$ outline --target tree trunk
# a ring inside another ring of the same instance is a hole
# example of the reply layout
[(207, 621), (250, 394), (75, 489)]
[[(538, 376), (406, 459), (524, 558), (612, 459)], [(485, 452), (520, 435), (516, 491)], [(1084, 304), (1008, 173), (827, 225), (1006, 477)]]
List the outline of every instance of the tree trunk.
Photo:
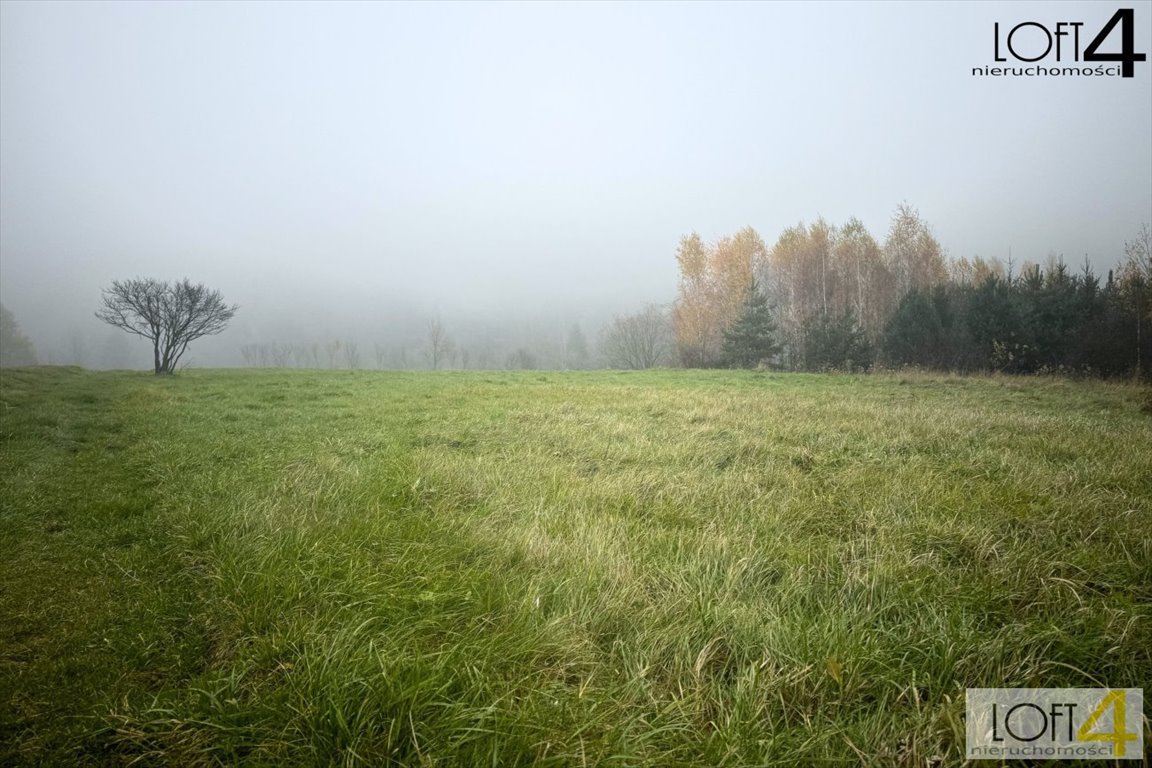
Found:
[(1136, 379), (1139, 380), (1143, 378), (1144, 374), (1142, 364), (1142, 318), (1143, 312), (1141, 299), (1143, 293), (1142, 288), (1138, 288), (1137, 292), (1136, 311)]

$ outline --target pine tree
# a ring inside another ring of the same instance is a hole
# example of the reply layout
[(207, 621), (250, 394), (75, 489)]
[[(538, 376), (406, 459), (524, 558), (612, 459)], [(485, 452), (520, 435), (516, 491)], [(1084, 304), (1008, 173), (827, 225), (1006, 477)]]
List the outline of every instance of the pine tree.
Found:
[(942, 337), (942, 325), (936, 308), (931, 296), (924, 291), (912, 288), (902, 299), (895, 313), (886, 326), (884, 342), (884, 352), (888, 363), (895, 366), (912, 365), (930, 367), (935, 364)]
[(849, 371), (870, 369), (874, 353), (863, 329), (858, 322), (854, 308), (850, 306), (839, 316), (826, 312), (819, 314), (807, 325), (805, 343), (805, 368), (812, 371), (844, 370)]
[(746, 292), (741, 312), (736, 320), (724, 333), (724, 341), (722, 351), (723, 362), (730, 367), (751, 368), (773, 358), (782, 349), (776, 340), (776, 326), (773, 320), (766, 296), (760, 291), (757, 282), (753, 281)]
[(1024, 300), (1017, 294), (1024, 289), (1024, 279), (1013, 282), (990, 276), (970, 293), (966, 314), (968, 330), (977, 349), (982, 365), (1006, 372), (1018, 372), (1025, 369), (1028, 362), (1029, 340), (1019, 306)]

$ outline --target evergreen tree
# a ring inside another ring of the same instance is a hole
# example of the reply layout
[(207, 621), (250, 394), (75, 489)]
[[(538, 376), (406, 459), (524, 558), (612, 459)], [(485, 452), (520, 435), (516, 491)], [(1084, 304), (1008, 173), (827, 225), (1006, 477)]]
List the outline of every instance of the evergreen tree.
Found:
[(805, 336), (805, 368), (814, 371), (841, 370), (868, 370), (872, 365), (873, 352), (863, 328), (859, 324), (854, 308), (850, 307), (842, 314), (836, 317), (828, 313), (820, 313), (808, 325)]
[(1027, 353), (1018, 357), (1011, 369), (1021, 372), (1029, 372), (1045, 368), (1053, 370), (1066, 366), (1075, 328), (1080, 322), (1078, 315), (1077, 278), (1068, 274), (1066, 264), (1061, 260), (1051, 265), (1046, 274), (1036, 265), (1031, 265), (1024, 273), (1016, 296), (1022, 322), (1022, 327), (1028, 348)]
[(0, 304), (0, 367), (17, 366), (36, 364), (36, 356), (32, 343), (21, 331), (12, 313)]
[(935, 366), (942, 337), (942, 327), (935, 304), (927, 293), (913, 287), (903, 298), (885, 329), (884, 349), (888, 362), (894, 365), (908, 365)]
[(984, 370), (987, 366), (987, 356), (981, 354), (970, 332), (968, 312), (971, 295), (974, 289), (971, 285), (951, 283), (934, 289), (933, 300), (941, 325), (941, 341), (936, 356), (936, 364), (949, 370), (962, 371)]
[(1079, 337), (1073, 362), (1077, 369), (1103, 376), (1118, 376), (1131, 371), (1131, 343), (1134, 338), (1133, 325), (1129, 314), (1125, 312), (1113, 274), (1109, 270), (1107, 281), (1093, 296), (1093, 303), (1079, 330)]
[(1019, 300), (1014, 290), (1017, 283), (994, 276), (990, 276), (971, 293), (967, 314), (967, 323), (973, 342), (977, 346), (982, 365), (1013, 372), (1025, 369), (1030, 346), (1019, 308)]
[(767, 298), (759, 289), (757, 282), (753, 280), (746, 293), (741, 313), (733, 324), (725, 331), (722, 352), (722, 361), (730, 367), (751, 368), (769, 360), (779, 353), (781, 348), (776, 339), (776, 326), (771, 314)]

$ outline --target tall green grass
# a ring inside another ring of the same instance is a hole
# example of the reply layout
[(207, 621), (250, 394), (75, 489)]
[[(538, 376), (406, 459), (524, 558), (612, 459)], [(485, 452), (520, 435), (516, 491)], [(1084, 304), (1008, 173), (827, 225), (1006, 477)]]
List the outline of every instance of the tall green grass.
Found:
[(712, 372), (564, 373), (202, 371), (174, 378), (34, 369), (2, 373), (2, 577), (0, 762), (181, 765), (246, 764), (425, 765), (786, 765), (824, 761), (892, 765), (956, 764), (962, 759), (964, 687), (1145, 686), (1152, 676), (1152, 426), (1137, 388), (1093, 382), (930, 376), (851, 377)]

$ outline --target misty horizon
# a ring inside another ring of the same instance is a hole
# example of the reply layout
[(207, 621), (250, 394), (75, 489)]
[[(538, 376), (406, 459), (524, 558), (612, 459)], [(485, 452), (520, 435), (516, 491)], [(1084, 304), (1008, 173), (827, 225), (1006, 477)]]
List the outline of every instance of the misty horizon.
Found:
[[(1079, 19), (1099, 27), (1113, 9), (1090, 4), (766, 5), (43, 4), (6, 2), (0, 11), (0, 296), (47, 361), (74, 362), (74, 347), (83, 348), (87, 365), (98, 365), (108, 346), (129, 346), (133, 366), (148, 352), (94, 319), (102, 288), (114, 279), (142, 276), (205, 282), (242, 307), (230, 329), (192, 349), (194, 365), (240, 365), (243, 344), (340, 339), (396, 345), (414, 343), (437, 316), (460, 338), (489, 334), (512, 348), (538, 337), (558, 344), (575, 324), (591, 339), (613, 315), (675, 299), (677, 241), (694, 231), (709, 242), (750, 225), (771, 245), (785, 228), (822, 217), (836, 226), (855, 216), (881, 241), (897, 205), (917, 207), (950, 257), (1042, 262), (1055, 254), (1077, 269), (1086, 256), (1101, 275), (1121, 261), (1125, 243), (1152, 214), (1152, 103), (1145, 64), (1131, 80), (990, 81), (971, 77), (970, 69), (990, 58), (992, 23), (1023, 19)], [(1151, 13), (1136, 14), (1136, 49), (1149, 49)]]

